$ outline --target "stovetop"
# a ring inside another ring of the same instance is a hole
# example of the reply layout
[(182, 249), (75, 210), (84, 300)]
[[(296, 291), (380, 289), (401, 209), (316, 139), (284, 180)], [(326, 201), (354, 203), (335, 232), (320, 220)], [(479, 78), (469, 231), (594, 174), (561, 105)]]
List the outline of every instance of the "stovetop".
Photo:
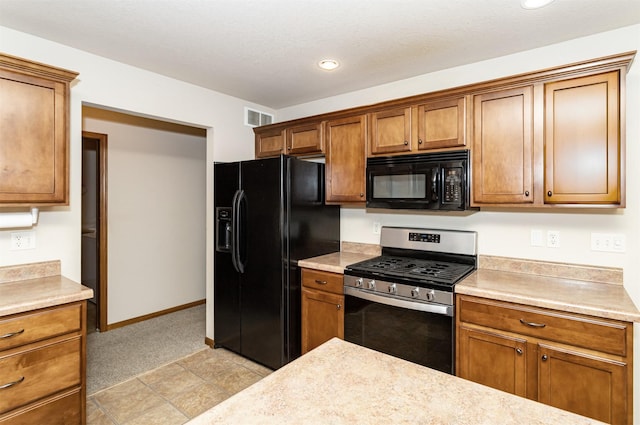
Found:
[(376, 288), (375, 281), (385, 282), (382, 286), (395, 283), (418, 287), (436, 289), (452, 293), (454, 285), (475, 270), (477, 261), (476, 232), (451, 230), (390, 227), (383, 227), (381, 233), (382, 256), (350, 265), (345, 268), (344, 275), (353, 277), (344, 280), (364, 289)]
[(366, 278), (374, 278), (397, 281), (425, 287), (433, 285), (450, 287), (474, 270), (474, 265), (464, 264), (435, 260), (430, 260), (387, 255), (383, 255), (372, 259), (350, 265), (345, 270), (345, 274), (360, 276)]

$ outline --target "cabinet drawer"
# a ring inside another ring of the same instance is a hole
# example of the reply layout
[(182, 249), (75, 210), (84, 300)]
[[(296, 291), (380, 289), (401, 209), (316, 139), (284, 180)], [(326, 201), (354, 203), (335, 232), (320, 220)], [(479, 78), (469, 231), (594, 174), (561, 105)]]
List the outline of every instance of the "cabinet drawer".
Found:
[(33, 312), (26, 314), (14, 315), (0, 320), (0, 351), (52, 337), (81, 330), (81, 314), (82, 312), (81, 303), (77, 303), (61, 307)]
[(312, 288), (339, 294), (343, 294), (344, 292), (343, 275), (341, 274), (327, 272), (307, 269), (302, 269), (302, 285), (308, 288)]
[(25, 405), (63, 390), (80, 385), (81, 381), (81, 336), (66, 340), (0, 357), (0, 387), (15, 382), (13, 385), (0, 389), (0, 414)]
[(631, 323), (621, 322), (551, 311), (522, 305), (505, 303), (483, 299), (460, 296), (457, 308), (460, 316), (460, 321), (503, 330), (546, 340), (569, 344), (575, 346), (611, 354), (626, 356), (627, 334), (630, 330)]
[(82, 423), (81, 417), (82, 413), (82, 395), (80, 389), (63, 394), (39, 403), (33, 404), (24, 409), (9, 414), (4, 417), (0, 416), (0, 425), (31, 425), (36, 424), (59, 425), (78, 425)]

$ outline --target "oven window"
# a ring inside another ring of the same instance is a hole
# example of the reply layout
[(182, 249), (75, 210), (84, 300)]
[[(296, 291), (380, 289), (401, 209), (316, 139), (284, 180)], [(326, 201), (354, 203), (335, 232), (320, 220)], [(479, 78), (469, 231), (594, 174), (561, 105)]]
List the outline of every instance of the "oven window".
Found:
[(447, 373), (453, 374), (453, 318), (445, 315), (424, 312), (381, 304), (347, 295), (345, 301), (344, 340)]
[(379, 175), (373, 176), (373, 197), (379, 199), (426, 199), (426, 176), (423, 174), (393, 174), (391, 175)]

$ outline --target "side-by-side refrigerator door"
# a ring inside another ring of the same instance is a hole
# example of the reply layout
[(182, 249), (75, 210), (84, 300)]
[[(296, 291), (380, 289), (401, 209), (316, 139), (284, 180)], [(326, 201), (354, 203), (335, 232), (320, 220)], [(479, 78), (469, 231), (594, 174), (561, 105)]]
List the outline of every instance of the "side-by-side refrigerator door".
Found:
[(235, 224), (233, 214), (233, 200), (239, 188), (239, 163), (214, 164), (214, 202), (215, 226), (214, 277), (214, 339), (216, 347), (222, 347), (241, 353), (240, 275), (233, 264), (232, 257), (234, 247), (233, 238), (234, 240), (233, 228)]
[(243, 234), (244, 249), (241, 258), (245, 268), (242, 277), (241, 305), (242, 313), (242, 354), (275, 370), (283, 364), (284, 333), (283, 318), (283, 295), (284, 291), (282, 229), (282, 157), (244, 162), (242, 164), (241, 179), (244, 195), (241, 206), (244, 225)]

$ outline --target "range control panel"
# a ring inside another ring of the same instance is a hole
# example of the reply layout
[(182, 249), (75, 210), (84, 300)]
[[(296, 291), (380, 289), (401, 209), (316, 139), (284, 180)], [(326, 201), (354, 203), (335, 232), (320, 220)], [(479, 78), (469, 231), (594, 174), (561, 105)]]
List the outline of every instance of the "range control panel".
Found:
[(410, 232), (409, 235), (408, 240), (414, 242), (440, 243), (440, 234), (428, 233), (418, 233)]

